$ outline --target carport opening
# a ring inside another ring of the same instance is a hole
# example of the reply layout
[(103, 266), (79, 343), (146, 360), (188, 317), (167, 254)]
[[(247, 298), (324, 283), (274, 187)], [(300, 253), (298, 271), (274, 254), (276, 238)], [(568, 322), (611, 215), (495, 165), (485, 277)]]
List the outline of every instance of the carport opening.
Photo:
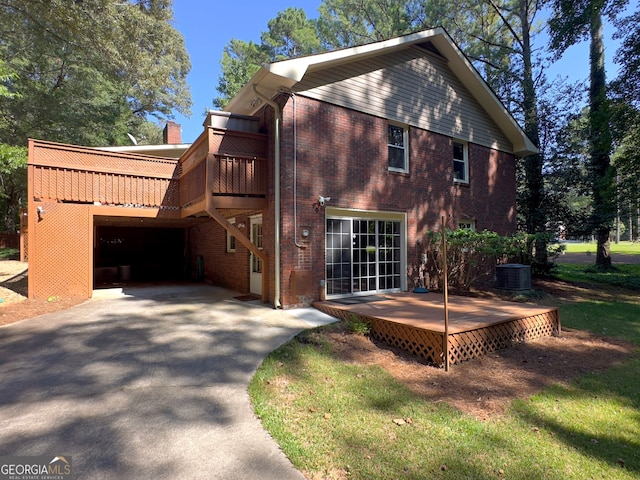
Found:
[(94, 288), (103, 288), (123, 283), (169, 281), (182, 281), (189, 277), (185, 237), (185, 228), (119, 226), (96, 226), (94, 242)]

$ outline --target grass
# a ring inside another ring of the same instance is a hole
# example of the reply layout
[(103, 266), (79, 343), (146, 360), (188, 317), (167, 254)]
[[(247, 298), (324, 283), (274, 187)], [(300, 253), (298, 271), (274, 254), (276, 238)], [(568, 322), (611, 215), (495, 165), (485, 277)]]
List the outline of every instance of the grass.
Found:
[[(556, 385), (525, 401), (514, 401), (507, 415), (481, 422), (442, 403), (429, 402), (417, 396), (379, 367), (350, 365), (335, 358), (323, 339), (323, 329), (304, 332), (269, 356), (251, 381), (250, 392), (256, 413), (296, 467), (312, 478), (385, 479), (587, 479), (591, 478), (640, 479), (640, 356), (600, 374), (592, 374), (579, 378), (567, 385)], [(632, 295), (622, 300), (591, 300), (560, 304), (563, 325), (629, 340), (640, 346), (640, 299)], [(602, 275), (587, 279), (595, 286), (616, 284), (614, 277)], [(571, 265), (562, 274), (569, 278), (579, 276)], [(625, 275), (638, 277), (638, 271), (632, 266)]]
[[(617, 244), (612, 241), (610, 248), (612, 254), (635, 254), (640, 255), (640, 242), (621, 241)], [(588, 242), (570, 243), (564, 242), (561, 244), (565, 246), (565, 251), (569, 253), (581, 253), (592, 254), (595, 256), (597, 246), (596, 242)]]
[(617, 264), (614, 269), (604, 272), (599, 271), (591, 265), (561, 264), (557, 264), (554, 270), (554, 276), (562, 280), (584, 284), (594, 285), (594, 289), (598, 285), (605, 285), (626, 288), (636, 290), (640, 290), (640, 264)]

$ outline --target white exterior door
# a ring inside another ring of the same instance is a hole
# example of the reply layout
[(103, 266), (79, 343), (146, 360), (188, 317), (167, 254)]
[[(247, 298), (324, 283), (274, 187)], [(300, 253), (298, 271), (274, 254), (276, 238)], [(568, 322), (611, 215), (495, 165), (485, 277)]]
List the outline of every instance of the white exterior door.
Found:
[[(250, 292), (253, 294), (262, 295), (262, 275), (263, 263), (261, 259), (251, 253), (250, 258)], [(262, 215), (258, 215), (250, 218), (250, 239), (252, 243), (262, 250), (263, 246), (262, 223)]]

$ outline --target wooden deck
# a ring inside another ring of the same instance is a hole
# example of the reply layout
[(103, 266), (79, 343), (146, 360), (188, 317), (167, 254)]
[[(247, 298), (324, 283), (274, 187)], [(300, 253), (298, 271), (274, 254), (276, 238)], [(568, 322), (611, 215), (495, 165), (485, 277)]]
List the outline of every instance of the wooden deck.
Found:
[[(314, 307), (330, 315), (346, 320), (356, 317), (370, 324), (373, 337), (423, 358), (434, 365), (444, 364), (444, 296), (436, 293), (419, 294), (415, 293), (393, 293), (314, 302)], [(557, 308), (537, 306), (527, 304), (457, 296), (449, 296), (449, 311), (448, 345), (449, 365), (472, 359), (499, 349), (545, 336), (558, 335), (561, 327)]]

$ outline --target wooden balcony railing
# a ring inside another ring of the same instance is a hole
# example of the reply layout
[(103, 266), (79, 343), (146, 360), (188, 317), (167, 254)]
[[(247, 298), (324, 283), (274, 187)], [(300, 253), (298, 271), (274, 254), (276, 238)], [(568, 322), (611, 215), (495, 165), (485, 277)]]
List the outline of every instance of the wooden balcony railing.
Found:
[(178, 161), (169, 159), (161, 159), (139, 155), (112, 153), (89, 148), (63, 145), (37, 141), (31, 141), (29, 163), (33, 199), (66, 203), (78, 203), (176, 210), (179, 208), (178, 199)]
[(181, 171), (179, 191), (179, 202), (183, 217), (197, 214), (206, 211), (207, 207), (228, 208), (264, 208), (267, 189), (266, 136), (260, 134), (210, 129), (207, 134), (202, 136), (181, 159)]
[(213, 184), (212, 195), (266, 196), (266, 160), (255, 158), (227, 157), (228, 156), (215, 155), (212, 159), (208, 159), (209, 163), (210, 173), (213, 178)]
[(211, 208), (250, 209), (265, 208), (267, 188), (266, 135), (255, 133), (208, 129), (179, 160), (166, 159), (128, 153), (111, 152), (90, 148), (31, 140), (29, 154), (30, 190), (34, 200), (173, 210), (182, 217), (205, 214)]

